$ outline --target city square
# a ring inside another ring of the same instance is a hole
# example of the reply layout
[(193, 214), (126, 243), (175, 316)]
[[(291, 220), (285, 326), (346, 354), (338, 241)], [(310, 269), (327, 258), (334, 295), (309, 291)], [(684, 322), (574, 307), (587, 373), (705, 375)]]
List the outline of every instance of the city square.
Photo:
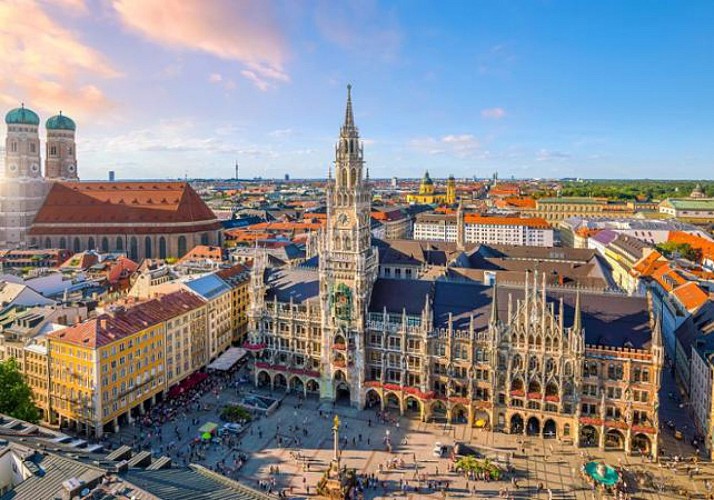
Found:
[[(202, 451), (191, 460), (260, 490), (296, 499), (317, 497), (316, 486), (333, 460), (333, 416), (339, 416), (340, 464), (377, 480), (364, 490), (364, 498), (534, 498), (575, 499), (612, 498), (593, 490), (583, 478), (579, 470), (585, 461), (600, 460), (626, 471), (623, 478), (631, 498), (651, 499), (684, 498), (708, 498), (710, 481), (714, 478), (714, 467), (706, 461), (691, 461), (695, 454), (690, 432), (683, 440), (676, 440), (672, 433), (661, 433), (663, 455), (658, 464), (639, 456), (627, 456), (620, 452), (606, 452), (593, 448), (574, 448), (572, 444), (541, 436), (512, 435), (456, 423), (422, 422), (417, 418), (398, 415), (398, 411), (357, 410), (346, 404), (321, 401), (315, 396), (301, 397), (281, 390), (257, 389), (249, 382), (250, 365), (228, 376), (213, 377), (196, 394), (198, 406), (161, 425), (163, 440), (156, 435), (156, 427), (141, 427), (135, 422), (106, 440), (109, 447), (127, 445), (152, 452), (156, 456), (169, 455), (179, 466), (189, 459), (176, 453), (201, 440), (199, 427), (208, 422), (221, 423), (220, 410), (224, 405), (239, 402), (244, 395), (260, 395), (278, 399), (281, 404), (268, 417), (256, 412), (256, 418), (239, 434), (222, 433), (226, 440), (214, 439), (200, 446)], [(433, 452), (437, 443), (450, 447), (455, 443), (462, 443), (481, 451), (511, 458), (512, 471), (501, 481), (472, 480), (450, 469), (454, 462), (447, 456), (439, 457)], [(671, 401), (662, 406), (663, 415), (678, 422), (688, 421), (687, 412)], [(245, 457), (245, 462), (235, 468), (235, 457)], [(638, 478), (645, 474), (651, 479), (639, 484)], [(181, 440), (174, 437), (175, 429), (181, 429)], [(386, 438), (393, 444), (391, 453), (387, 449)], [(662, 390), (667, 391), (673, 387), (665, 382)]]

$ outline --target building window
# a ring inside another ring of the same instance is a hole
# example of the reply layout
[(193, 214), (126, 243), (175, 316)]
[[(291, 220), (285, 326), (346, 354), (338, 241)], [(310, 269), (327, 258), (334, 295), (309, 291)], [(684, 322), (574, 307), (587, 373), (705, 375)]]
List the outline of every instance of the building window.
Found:
[(187, 250), (187, 242), (186, 237), (182, 235), (183, 236), (179, 236), (178, 241), (178, 256), (182, 258), (185, 254)]
[(52, 156), (56, 156), (57, 154), (57, 147), (55, 146), (51, 146), (50, 149), (50, 155)]

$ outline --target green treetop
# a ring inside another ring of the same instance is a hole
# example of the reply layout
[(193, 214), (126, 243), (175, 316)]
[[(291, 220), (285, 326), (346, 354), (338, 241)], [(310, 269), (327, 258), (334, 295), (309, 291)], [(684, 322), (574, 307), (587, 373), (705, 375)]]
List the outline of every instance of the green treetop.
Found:
[(34, 404), (32, 391), (24, 379), (19, 369), (17, 362), (14, 358), (0, 362), (0, 412), (9, 416), (33, 423), (39, 422), (39, 410)]

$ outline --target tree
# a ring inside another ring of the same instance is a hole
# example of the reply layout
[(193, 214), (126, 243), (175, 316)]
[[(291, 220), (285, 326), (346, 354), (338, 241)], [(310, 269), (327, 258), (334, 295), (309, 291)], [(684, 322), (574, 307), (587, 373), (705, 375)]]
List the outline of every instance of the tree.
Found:
[(9, 416), (33, 423), (37, 423), (39, 420), (40, 413), (33, 400), (33, 395), (31, 389), (24, 379), (17, 362), (14, 358), (0, 362), (0, 412)]
[(688, 243), (683, 243), (673, 242), (664, 242), (656, 245), (656, 249), (669, 258), (681, 258), (696, 262), (700, 261), (702, 257), (700, 249), (694, 248)]

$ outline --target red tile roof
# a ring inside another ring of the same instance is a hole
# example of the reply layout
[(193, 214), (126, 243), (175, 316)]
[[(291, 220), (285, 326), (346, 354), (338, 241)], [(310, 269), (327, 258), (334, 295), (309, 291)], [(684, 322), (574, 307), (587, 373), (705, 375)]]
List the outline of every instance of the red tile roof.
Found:
[[(215, 215), (188, 183), (182, 182), (58, 182), (53, 184), (33, 224), (30, 234), (58, 234), (75, 233), (86, 234), (131, 232), (136, 233), (164, 233), (215, 230), (221, 227)], [(55, 224), (77, 224), (69, 230), (65, 227), (56, 228)], [(173, 223), (182, 223), (195, 222), (195, 226), (172, 226)]]
[(76, 325), (47, 334), (51, 341), (64, 342), (87, 348), (95, 348), (104, 346), (127, 337), (203, 305), (203, 300), (188, 291), (178, 291), (158, 298), (143, 302), (128, 308), (109, 313), (105, 313)]

